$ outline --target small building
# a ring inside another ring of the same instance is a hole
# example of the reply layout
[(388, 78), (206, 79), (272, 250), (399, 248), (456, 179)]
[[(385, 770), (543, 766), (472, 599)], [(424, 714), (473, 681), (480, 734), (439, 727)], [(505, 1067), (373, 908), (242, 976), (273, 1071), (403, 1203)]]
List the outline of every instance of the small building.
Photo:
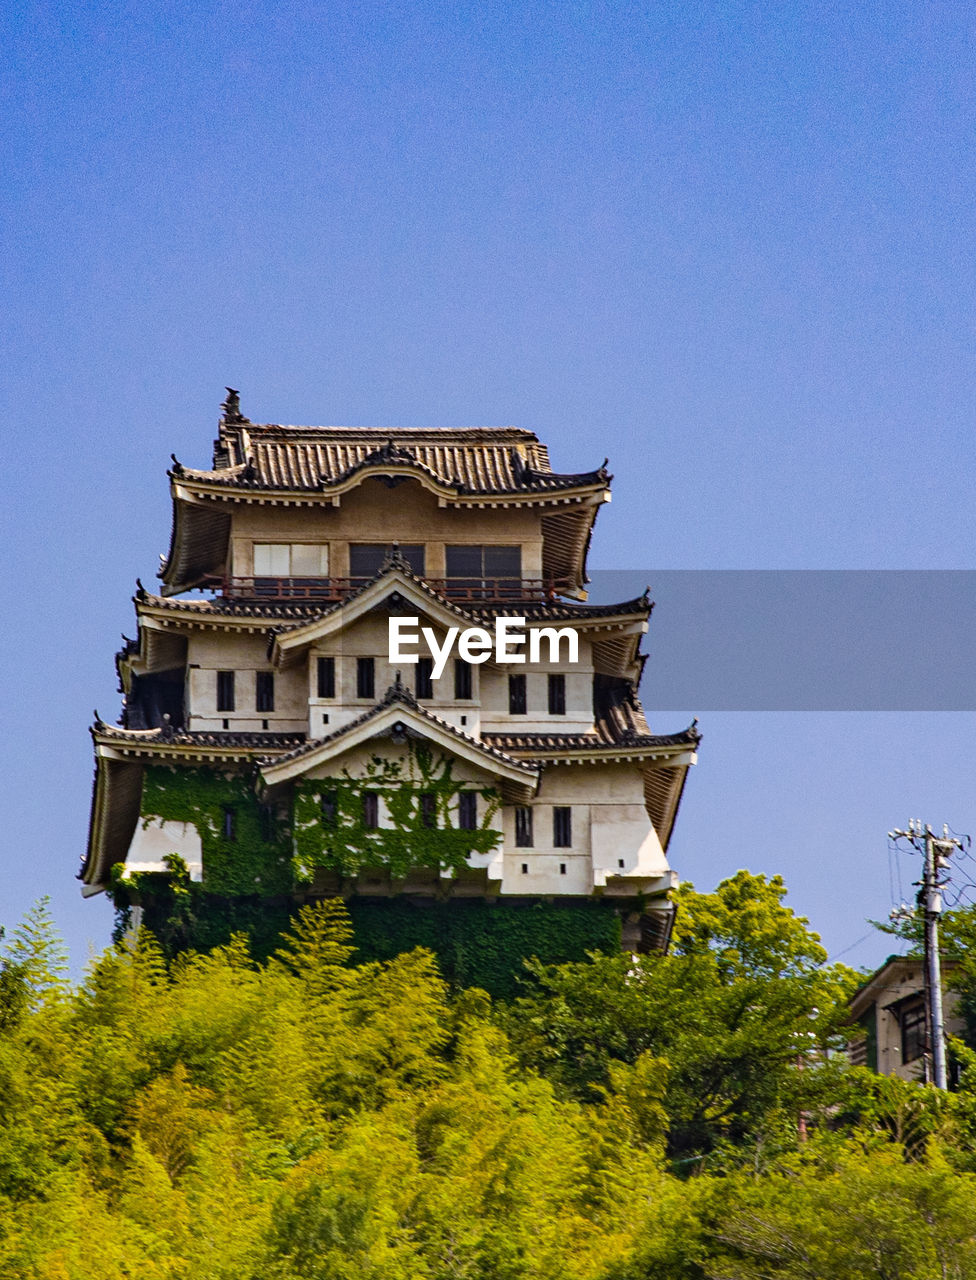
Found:
[[(925, 999), (924, 960), (918, 956), (890, 956), (865, 982), (850, 1001), (851, 1021), (862, 1029), (849, 1040), (848, 1055), (853, 1065), (865, 1066), (882, 1074), (896, 1075), (907, 1081), (928, 1080), (932, 1071)], [(958, 996), (948, 987), (944, 993), (944, 1012), (947, 1035), (961, 1035), (966, 1026), (957, 1012)], [(943, 978), (948, 966), (943, 963)]]
[[(146, 906), (177, 864), (209, 895), (296, 902), (332, 895), (372, 900), (602, 903), (623, 922), (624, 941), (632, 950), (667, 945), (674, 878), (666, 852), (699, 736), (695, 727), (661, 735), (650, 731), (637, 694), (651, 602), (644, 596), (612, 604), (587, 604), (586, 556), (597, 511), (611, 496), (607, 467), (579, 473), (553, 472), (545, 445), (524, 429), (372, 429), (251, 424), (232, 391), (223, 407), (211, 468), (196, 471), (175, 461), (169, 475), (174, 520), (158, 594), (139, 587), (133, 600), (138, 630), (116, 657), (124, 708), (117, 726), (98, 719), (92, 730), (96, 764), (90, 837), (80, 877), (86, 896), (108, 889), (125, 902)], [(453, 634), (520, 618), (531, 660), (522, 665), (464, 659), (455, 648), (438, 676), (426, 648), (415, 662), (391, 659), (391, 621), (412, 618), (442, 647)]]

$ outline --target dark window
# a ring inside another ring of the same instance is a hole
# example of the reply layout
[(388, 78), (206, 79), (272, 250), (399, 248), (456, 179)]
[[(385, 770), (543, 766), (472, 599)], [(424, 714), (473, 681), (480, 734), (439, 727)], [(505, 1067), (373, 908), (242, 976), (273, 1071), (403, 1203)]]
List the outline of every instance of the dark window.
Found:
[(521, 586), (521, 547), (506, 545), (447, 545), (446, 550), (446, 575), (458, 586), (482, 589), (489, 588), (511, 588)]
[(472, 669), (470, 664), (464, 660), (459, 658), (454, 660), (454, 676), (455, 696), (456, 700), (470, 700), (472, 696)]
[(277, 833), (276, 811), (272, 805), (261, 804), (259, 808), (259, 820), (262, 840), (266, 843), (271, 843), (275, 840)]
[(375, 694), (374, 658), (370, 657), (359, 657), (357, 661), (357, 698), (373, 698)]
[(232, 841), (236, 839), (236, 818), (235, 809), (228, 807), (224, 807), (223, 811), (222, 832), (224, 839)]
[(565, 875), (567, 870), (567, 864), (563, 863), (559, 863), (559, 870), (561, 875)]
[(477, 829), (477, 793), (473, 791), (460, 791), (458, 810), (458, 825), (460, 829), (473, 830)]
[(256, 710), (262, 712), (269, 712), (274, 711), (274, 674), (270, 672), (258, 671), (256, 675)]
[(378, 797), (376, 792), (368, 791), (363, 794), (362, 808), (363, 812), (363, 823), (365, 828), (369, 830), (373, 830), (377, 829), (379, 824), (378, 817)]
[(526, 678), (524, 674), (509, 676), (509, 713), (513, 715), (525, 715), (527, 710), (526, 691)]
[(548, 674), (548, 710), (551, 715), (566, 715), (566, 697), (565, 674)]
[(904, 1009), (901, 1016), (902, 1062), (908, 1063), (916, 1060), (924, 1055), (926, 1048), (927, 1034), (926, 1019), (924, 1003)]
[[(384, 562), (392, 551), (392, 544), (351, 544), (349, 548), (349, 576), (355, 578), (372, 579), (378, 575)], [(421, 544), (400, 544), (398, 548), (399, 554), (406, 560), (413, 572), (419, 576), (423, 576), (425, 569), (425, 547)]]
[(533, 813), (530, 807), (519, 806), (515, 810), (515, 842), (517, 847), (533, 847)]
[(226, 712), (235, 710), (235, 673), (231, 671), (217, 671), (217, 711)]
[(322, 825), (326, 828), (333, 829), (337, 826), (338, 812), (338, 799), (337, 792), (332, 789), (322, 793), (320, 800)]
[(555, 806), (553, 810), (553, 847), (567, 848), (572, 846), (572, 839), (571, 806)]
[(448, 578), (521, 578), (521, 546), (448, 545), (446, 549), (446, 570)]
[(416, 663), (415, 678), (415, 691), (418, 699), (432, 699), (434, 695), (432, 678), (433, 660), (429, 658), (420, 657)]
[(319, 657), (317, 664), (317, 697), (325, 699), (335, 698), (335, 658), (331, 657)]
[(528, 864), (522, 862), (521, 867), (521, 874), (528, 874)]
[(426, 792), (421, 794), (420, 801), (420, 815), (421, 825), (426, 828), (431, 829), (435, 828), (437, 824), (436, 820), (437, 810), (436, 795), (431, 792)]

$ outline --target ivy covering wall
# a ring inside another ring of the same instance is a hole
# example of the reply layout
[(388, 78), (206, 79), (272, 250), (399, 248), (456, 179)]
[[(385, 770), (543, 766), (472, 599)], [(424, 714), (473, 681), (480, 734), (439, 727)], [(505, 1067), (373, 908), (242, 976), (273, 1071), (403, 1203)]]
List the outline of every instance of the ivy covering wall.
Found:
[[(459, 829), (454, 809), (463, 786), (453, 776), (453, 760), (444, 756), (436, 757), (422, 744), (410, 741), (404, 762), (374, 756), (367, 764), (364, 778), (353, 777), (348, 774), (296, 783), (294, 802), (294, 838), (296, 871), (301, 881), (310, 882), (317, 866), (351, 876), (368, 869), (383, 868), (394, 878), (403, 878), (413, 867), (431, 867), (456, 872), (465, 868), (471, 853), (487, 853), (501, 843), (502, 833), (489, 825), (499, 809), (499, 795), (491, 788), (477, 790), (480, 812), (477, 830)], [(364, 818), (364, 795), (373, 794), (386, 810), (382, 827), (369, 827)]]
[[(413, 744), (403, 763), (373, 757), (362, 780), (344, 775), (297, 784), (291, 806), (263, 806), (249, 776), (151, 766), (144, 773), (141, 819), (192, 823), (200, 834), (204, 867), (203, 883), (192, 882), (184, 862), (174, 855), (166, 859), (167, 871), (127, 873), (123, 863), (115, 866), (109, 891), (117, 912), (117, 937), (131, 925), (135, 905), (170, 957), (188, 949), (205, 951), (226, 943), (234, 933), (247, 933), (257, 959), (273, 953), (308, 890), (315, 868), (323, 867), (348, 876), (383, 867), (395, 879), (417, 866), (462, 870), (471, 852), (489, 853), (502, 838), (490, 824), (500, 805), (495, 791), (478, 790), (478, 829), (458, 829), (455, 808), (461, 784), (453, 777), (452, 762)], [(432, 949), (452, 986), (480, 985), (497, 997), (515, 995), (524, 960), (535, 956), (548, 964), (580, 959), (589, 951), (612, 953), (620, 950), (620, 919), (612, 906), (598, 900), (568, 903), (390, 898), (372, 899), (353, 896), (347, 903), (354, 924), (357, 961), (384, 960), (419, 946)], [(363, 795), (373, 790), (385, 806), (384, 826), (373, 830), (363, 822)]]

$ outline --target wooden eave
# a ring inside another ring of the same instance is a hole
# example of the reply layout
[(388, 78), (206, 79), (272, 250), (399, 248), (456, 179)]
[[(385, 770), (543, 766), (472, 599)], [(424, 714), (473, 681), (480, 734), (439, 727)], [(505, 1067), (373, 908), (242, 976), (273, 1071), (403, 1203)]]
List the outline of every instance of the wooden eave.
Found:
[(82, 884), (82, 894), (87, 898), (106, 889), (113, 864), (124, 861), (138, 822), (142, 787), (142, 767), (139, 763), (102, 757), (96, 752), (96, 766), (87, 852), (78, 877)]
[(231, 524), (231, 512), (220, 505), (197, 499), (190, 489), (171, 478), (173, 509), (170, 548), (158, 574), (163, 584), (162, 593), (166, 596), (174, 596), (201, 584), (208, 578), (221, 572), (227, 561)]

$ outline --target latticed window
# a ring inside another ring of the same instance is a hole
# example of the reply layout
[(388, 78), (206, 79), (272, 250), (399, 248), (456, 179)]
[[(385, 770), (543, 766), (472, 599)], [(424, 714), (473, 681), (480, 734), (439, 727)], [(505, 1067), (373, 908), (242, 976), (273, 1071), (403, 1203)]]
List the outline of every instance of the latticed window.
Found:
[(436, 795), (431, 792), (426, 792), (421, 794), (420, 801), (420, 819), (422, 826), (428, 829), (432, 829), (436, 827), (437, 810)]
[(434, 695), (432, 675), (433, 667), (433, 659), (422, 657), (417, 660), (415, 671), (415, 682), (416, 698), (421, 699), (432, 699)]
[(377, 829), (379, 825), (379, 816), (378, 797), (375, 792), (368, 791), (363, 794), (362, 802), (363, 824), (366, 829), (373, 830)]
[(375, 694), (375, 663), (373, 657), (359, 657), (357, 661), (357, 698), (373, 698)]
[(566, 683), (564, 674), (557, 673), (548, 675), (548, 709), (550, 715), (566, 715)]
[(318, 657), (317, 668), (317, 697), (324, 699), (330, 699), (335, 697), (335, 657)]
[(509, 714), (516, 715), (523, 715), (527, 712), (526, 676), (522, 674), (509, 676)]
[(517, 847), (533, 847), (533, 810), (527, 806), (520, 806), (515, 808), (515, 842)]
[(553, 811), (553, 846), (557, 848), (569, 848), (572, 844), (572, 810), (570, 806), (554, 806)]
[(270, 672), (258, 671), (256, 675), (256, 709), (260, 712), (274, 712), (274, 674)]
[(463, 659), (457, 658), (454, 662), (454, 691), (456, 700), (470, 700), (472, 696), (472, 669), (470, 664)]
[(458, 825), (460, 829), (473, 830), (477, 829), (477, 794), (473, 791), (463, 791), (459, 793), (458, 806)]
[(322, 793), (320, 801), (322, 825), (327, 828), (332, 829), (336, 827), (338, 820), (338, 799), (336, 790), (329, 790)]
[(231, 712), (235, 710), (235, 671), (222, 670), (217, 672), (217, 692), (216, 697), (218, 712)]

